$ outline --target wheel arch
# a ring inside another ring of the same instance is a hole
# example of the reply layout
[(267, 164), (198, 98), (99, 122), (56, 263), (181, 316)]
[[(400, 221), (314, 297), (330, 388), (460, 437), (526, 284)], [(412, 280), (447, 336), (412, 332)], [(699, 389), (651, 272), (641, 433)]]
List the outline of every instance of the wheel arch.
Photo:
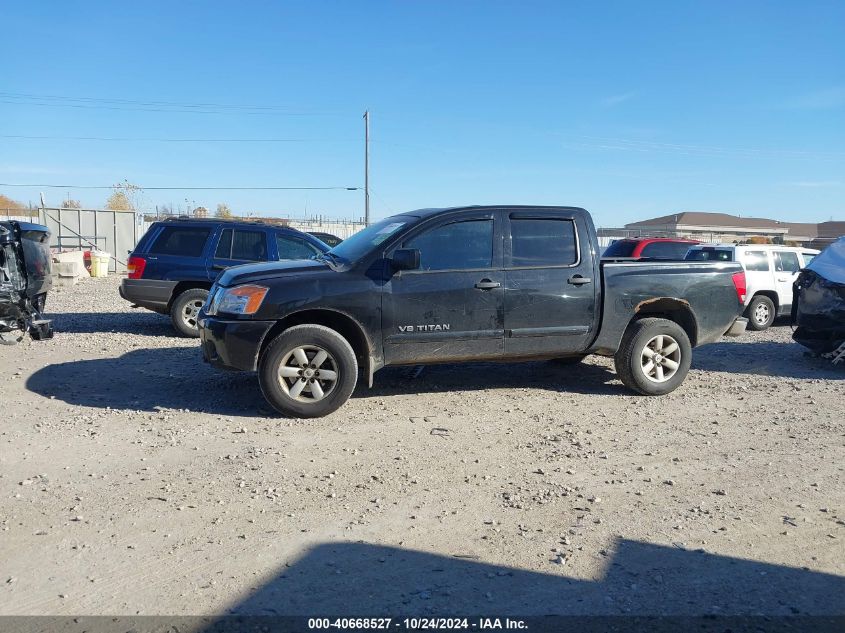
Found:
[(633, 321), (650, 317), (663, 318), (677, 323), (686, 333), (693, 348), (697, 345), (698, 335), (698, 326), (697, 321), (689, 303), (682, 299), (667, 297), (661, 297), (642, 301), (635, 307)]
[(347, 340), (355, 353), (359, 368), (363, 368), (368, 376), (368, 384), (372, 387), (372, 377), (374, 370), (372, 358), (372, 347), (371, 342), (364, 329), (357, 320), (345, 313), (329, 309), (322, 308), (304, 310), (292, 313), (275, 323), (263, 338), (256, 360), (260, 359), (268, 345), (283, 331), (293, 326), (309, 324), (324, 326), (336, 331)]
[(195, 281), (179, 281), (174, 287), (167, 305), (167, 310), (170, 310), (175, 299), (185, 291), (193, 289), (199, 289), (210, 290), (212, 283), (197, 280)]
[[(773, 303), (777, 311), (780, 308), (779, 299), (777, 292), (773, 290), (765, 290), (760, 290), (756, 291), (752, 297), (752, 301), (756, 297), (761, 295), (766, 297), (770, 299)], [(750, 306), (750, 300), (749, 303)]]

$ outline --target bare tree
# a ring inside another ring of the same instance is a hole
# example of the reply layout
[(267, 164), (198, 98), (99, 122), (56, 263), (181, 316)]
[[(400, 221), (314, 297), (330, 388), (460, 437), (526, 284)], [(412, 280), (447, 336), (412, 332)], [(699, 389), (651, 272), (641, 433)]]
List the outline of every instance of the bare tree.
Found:
[(227, 219), (233, 217), (230, 207), (225, 203), (218, 203), (216, 211), (215, 216), (219, 218)]
[(81, 205), (80, 201), (74, 199), (68, 198), (61, 203), (62, 208), (75, 209), (80, 209)]
[(106, 208), (114, 210), (123, 210), (140, 211), (143, 205), (143, 189), (141, 186), (125, 181), (118, 183), (113, 186), (114, 191), (108, 199), (106, 203)]

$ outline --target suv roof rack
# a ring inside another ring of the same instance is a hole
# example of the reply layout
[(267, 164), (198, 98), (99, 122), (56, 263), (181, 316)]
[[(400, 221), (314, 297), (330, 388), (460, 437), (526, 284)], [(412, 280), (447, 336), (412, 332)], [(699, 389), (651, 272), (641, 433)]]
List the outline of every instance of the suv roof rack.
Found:
[(206, 218), (202, 218), (191, 216), (182, 215), (178, 216), (169, 216), (158, 221), (167, 222), (173, 221), (186, 222), (225, 222), (235, 223), (239, 222), (243, 223), (273, 226), (287, 226), (286, 220), (268, 221), (262, 219), (242, 218), (218, 218), (214, 217)]

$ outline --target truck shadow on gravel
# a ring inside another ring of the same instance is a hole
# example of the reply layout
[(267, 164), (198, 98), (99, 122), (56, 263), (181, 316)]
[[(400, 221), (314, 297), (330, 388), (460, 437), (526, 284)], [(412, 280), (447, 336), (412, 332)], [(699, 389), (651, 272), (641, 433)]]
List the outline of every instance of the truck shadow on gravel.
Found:
[[(226, 610), (231, 615), (394, 616), (518, 615), (525, 616), (559, 615), (768, 616), (770, 624), (795, 616), (838, 616), (841, 626), (844, 613), (845, 577), (674, 547), (620, 539), (606, 558), (604, 576), (595, 581), (566, 577), (566, 567), (548, 562), (558, 573), (541, 573), (476, 562), (471, 551), (454, 551), (452, 557), (365, 543), (327, 543), (315, 545), (298, 560), (283, 567), (280, 574)], [(566, 630), (585, 630), (568, 621)], [(764, 626), (750, 630), (771, 630)]]
[(813, 357), (806, 354), (807, 350), (797, 343), (769, 342), (744, 342), (719, 342), (703, 346), (694, 350), (692, 364), (692, 369), (740, 374), (802, 379), (815, 378), (828, 379), (845, 379), (845, 372), (842, 367), (833, 365), (829, 360)]
[[(119, 357), (64, 362), (46, 366), (32, 374), (26, 383), (28, 389), (45, 397), (52, 397), (74, 405), (87, 407), (155, 411), (162, 409), (187, 409), (191, 411), (225, 415), (279, 417), (265, 402), (254, 373), (218, 371), (203, 362), (198, 346), (136, 349)], [(586, 363), (570, 367), (561, 367), (551, 363), (526, 363), (522, 364), (475, 364), (428, 366), (416, 378), (414, 368), (386, 368), (377, 374), (373, 389), (368, 389), (361, 379), (353, 398), (379, 397), (413, 393), (431, 393), (467, 390), (530, 388), (565, 392), (619, 394), (626, 393), (621, 384), (604, 384), (616, 376), (605, 368)]]
[(536, 389), (554, 392), (605, 395), (631, 395), (618, 380), (616, 375), (611, 369), (586, 361), (572, 365), (561, 365), (551, 361), (538, 361), (514, 363), (486, 363), (444, 364), (410, 367), (390, 367), (380, 370), (375, 376), (373, 388), (368, 389), (360, 384), (355, 393), (361, 397), (375, 397), (415, 393), (444, 393), (456, 391), (473, 391), (489, 389)]
[(174, 330), (169, 317), (145, 310), (135, 310), (127, 312), (72, 312), (54, 313), (47, 315), (52, 319), (55, 331), (60, 333), (79, 334), (108, 333), (123, 333), (147, 336), (168, 336), (180, 340)]
[(70, 404), (87, 407), (155, 411), (162, 409), (187, 409), (191, 411), (225, 415), (250, 416), (263, 416), (274, 415), (264, 400), (254, 375), (247, 373), (231, 373), (214, 370), (202, 361), (199, 348), (193, 346), (141, 349), (131, 351), (117, 358), (106, 358), (73, 361), (48, 365), (32, 374), (26, 382), (27, 389), (46, 397), (54, 397)]

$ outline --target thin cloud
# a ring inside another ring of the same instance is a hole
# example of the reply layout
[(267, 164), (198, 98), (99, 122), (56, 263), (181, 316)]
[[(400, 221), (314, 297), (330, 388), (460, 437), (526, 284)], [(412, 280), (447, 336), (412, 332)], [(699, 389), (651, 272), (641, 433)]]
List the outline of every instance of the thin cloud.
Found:
[(818, 188), (839, 187), (843, 185), (840, 181), (795, 181), (784, 183), (788, 186), (802, 188)]
[(638, 94), (632, 91), (630, 92), (622, 93), (603, 98), (600, 102), (603, 107), (613, 107), (621, 104), (630, 100), (634, 98)]
[(836, 109), (845, 107), (845, 87), (836, 87), (812, 92), (801, 95), (797, 95), (785, 101), (783, 105), (786, 109), (805, 110), (817, 110)]

